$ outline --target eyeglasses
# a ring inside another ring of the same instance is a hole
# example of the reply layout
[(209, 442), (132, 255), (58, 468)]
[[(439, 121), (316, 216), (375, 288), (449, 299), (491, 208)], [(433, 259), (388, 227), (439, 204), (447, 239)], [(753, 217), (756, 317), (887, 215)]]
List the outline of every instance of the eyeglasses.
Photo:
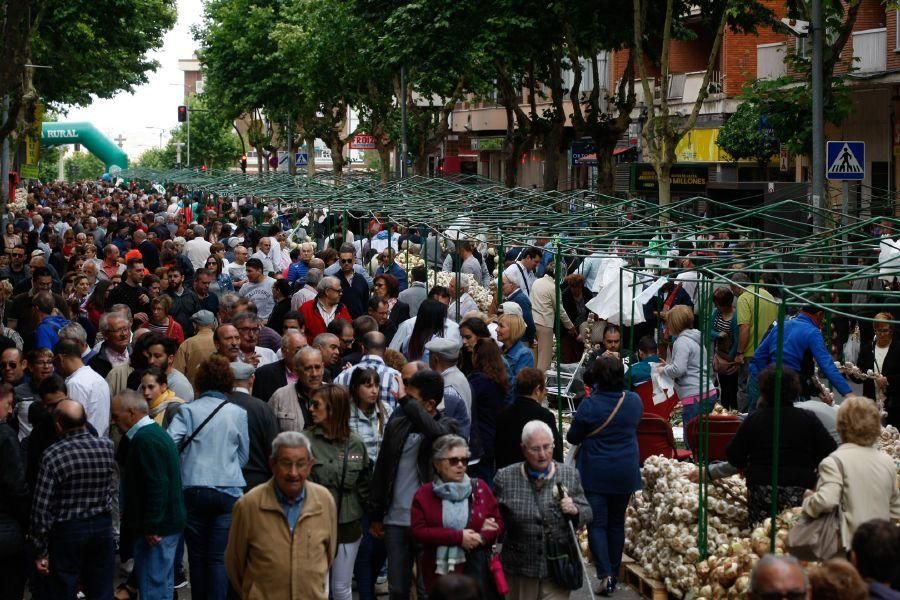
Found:
[(239, 327), (237, 328), (240, 333), (259, 333), (260, 329), (259, 327)]
[(109, 329), (108, 328), (107, 333), (114, 334), (126, 333), (130, 332), (130, 328), (128, 326), (124, 326), (116, 329)]
[(353, 259), (339, 259), (339, 262), (342, 264), (349, 264), (354, 262)]
[(3, 362), (5, 363), (0, 363), (0, 369), (14, 369), (18, 367), (20, 363), (16, 362)]
[(468, 457), (447, 457), (439, 459), (441, 460), (447, 461), (449, 465), (453, 466), (457, 466), (466, 465), (468, 462)]

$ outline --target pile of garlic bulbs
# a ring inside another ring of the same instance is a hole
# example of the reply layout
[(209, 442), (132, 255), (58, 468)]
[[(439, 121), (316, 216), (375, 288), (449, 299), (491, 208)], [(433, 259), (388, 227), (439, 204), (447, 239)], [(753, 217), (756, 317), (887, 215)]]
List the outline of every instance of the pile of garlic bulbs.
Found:
[(892, 457), (898, 464), (898, 472), (900, 472), (900, 431), (893, 426), (888, 425), (882, 428), (881, 434), (876, 443), (876, 448), (883, 451)]
[[(680, 598), (701, 586), (696, 566), (700, 557), (697, 541), (698, 508), (699, 504), (698, 485), (689, 481), (688, 476), (696, 467), (691, 464), (653, 455), (646, 460), (642, 469), (643, 493), (636, 494), (626, 513), (626, 552), (649, 574), (663, 582), (670, 593)], [(713, 554), (732, 544), (736, 539), (749, 536), (746, 505), (739, 500), (746, 498), (746, 488), (743, 480), (737, 476), (720, 480), (708, 486), (708, 550)]]

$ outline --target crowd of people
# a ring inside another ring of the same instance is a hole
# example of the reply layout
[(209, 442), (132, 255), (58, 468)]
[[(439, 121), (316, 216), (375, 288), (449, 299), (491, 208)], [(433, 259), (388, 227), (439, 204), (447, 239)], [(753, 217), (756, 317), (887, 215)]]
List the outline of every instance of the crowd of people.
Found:
[[(385, 581), (390, 598), (468, 598), (557, 599), (580, 587), (576, 531), (586, 528), (601, 595), (614, 594), (622, 558), (625, 507), (642, 485), (636, 433), (645, 408), (635, 387), (661, 375), (672, 379), (686, 423), (718, 402), (749, 412), (723, 464), (710, 466), (710, 477), (746, 470), (752, 520), (765, 517), (773, 443), (766, 436), (775, 402), (771, 326), (778, 308), (777, 281), (750, 282), (742, 273), (714, 291), (709, 336), (699, 333), (697, 249), (685, 253), (677, 279), (646, 307), (646, 322), (627, 330), (605, 323), (595, 332), (589, 304), (597, 291), (601, 253), (557, 264), (547, 238), (497, 256), (476, 236), (453, 240), (373, 218), (339, 222), (315, 211), (290, 216), (250, 200), (209, 202), (178, 188), (169, 191), (87, 182), (32, 187), (25, 206), (15, 208), (3, 230), (5, 253), (0, 256), (0, 561), (0, 597), (45, 599), (98, 598), (171, 599), (189, 581), (193, 598), (296, 598), (373, 599)], [(873, 519), (900, 518), (895, 469), (870, 451), (875, 403), (856, 398), (818, 333), (822, 311), (812, 304), (784, 326), (783, 426), (793, 431), (781, 449), (782, 501), (817, 514), (853, 497), (845, 513), (844, 546), (873, 587), (892, 583), (866, 540), (856, 543)], [(899, 385), (888, 315), (878, 315), (875, 341), (860, 350), (860, 368), (875, 365), (865, 393), (880, 396), (892, 420), (900, 411), (891, 401)], [(582, 363), (584, 387), (567, 433), (548, 404), (547, 371), (555, 359)], [(796, 407), (797, 402), (821, 402), (791, 372), (811, 375), (811, 359), (846, 399), (838, 413)], [(816, 587), (802, 576), (794, 589), (764, 587), (797, 566), (774, 558), (758, 566), (759, 598)], [(489, 283), (501, 272), (503, 303), (479, 304), (469, 290)], [(452, 273), (447, 286), (434, 283), (440, 270)], [(572, 461), (563, 462), (564, 438), (572, 445)], [(558, 357), (555, 342), (556, 314), (561, 322)]]

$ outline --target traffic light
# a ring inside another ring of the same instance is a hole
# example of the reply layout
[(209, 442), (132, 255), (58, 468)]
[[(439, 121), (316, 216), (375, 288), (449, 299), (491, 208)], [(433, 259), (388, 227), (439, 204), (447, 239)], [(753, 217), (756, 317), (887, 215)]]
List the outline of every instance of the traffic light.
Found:
[(243, 173), (246, 173), (247, 165), (247, 156), (248, 155), (244, 154), (241, 157), (240, 162), (240, 166)]
[(178, 107), (178, 122), (186, 122), (187, 118), (187, 108), (185, 105), (181, 105), (179, 106)]

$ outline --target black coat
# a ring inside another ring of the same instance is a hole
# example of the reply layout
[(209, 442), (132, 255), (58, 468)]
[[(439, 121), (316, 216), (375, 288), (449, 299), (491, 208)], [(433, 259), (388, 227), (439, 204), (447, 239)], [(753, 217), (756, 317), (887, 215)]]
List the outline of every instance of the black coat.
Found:
[(495, 463), (498, 470), (508, 465), (523, 461), (524, 457), (521, 451), (521, 437), (524, 426), (530, 421), (538, 420), (547, 424), (553, 433), (554, 443), (554, 461), (563, 462), (563, 442), (559, 432), (552, 412), (532, 399), (518, 396), (514, 403), (502, 409), (496, 420), (503, 425), (497, 428), (495, 439)]
[(254, 397), (261, 399), (267, 403), (276, 390), (288, 384), (285, 372), (285, 361), (282, 359), (272, 363), (268, 364), (257, 369), (255, 373), (254, 383), (252, 391)]
[[(781, 432), (779, 450), (779, 485), (815, 489), (817, 479), (816, 470), (821, 460), (837, 448), (835, 442), (817, 417), (811, 412), (792, 406), (782, 406), (781, 410), (780, 427)], [(750, 414), (742, 423), (726, 450), (728, 462), (745, 472), (748, 485), (770, 485), (772, 480), (773, 448), (772, 444), (774, 408), (762, 407)]]
[(382, 445), (377, 458), (371, 482), (368, 511), (371, 521), (381, 522), (390, 507), (393, 497), (393, 488), (404, 445), (410, 433), (421, 433), (424, 437), (418, 452), (417, 468), (420, 483), (431, 482), (433, 477), (432, 454), (432, 444), (438, 437), (450, 433), (458, 434), (458, 427), (455, 420), (443, 417), (439, 413), (433, 417), (423, 410), (418, 402), (408, 397), (401, 399), (399, 407), (394, 411), (385, 428)]
[(268, 404), (257, 397), (252, 396), (243, 392), (234, 391), (229, 396), (230, 402), (239, 406), (247, 412), (249, 441), (249, 458), (242, 470), (246, 483), (245, 492), (269, 480), (271, 473), (268, 464), (268, 459), (271, 453), (272, 442), (279, 432), (279, 426), (274, 412)]
[[(870, 341), (861, 344), (857, 365), (863, 373), (870, 369), (879, 372), (888, 379), (888, 385), (885, 391), (886, 395), (886, 408), (888, 412), (888, 423), (895, 426), (900, 426), (900, 341), (892, 342), (882, 364), (879, 369), (875, 369), (874, 350), (874, 342)], [(875, 382), (871, 379), (864, 379), (863, 384), (863, 394), (870, 399), (875, 399)]]

